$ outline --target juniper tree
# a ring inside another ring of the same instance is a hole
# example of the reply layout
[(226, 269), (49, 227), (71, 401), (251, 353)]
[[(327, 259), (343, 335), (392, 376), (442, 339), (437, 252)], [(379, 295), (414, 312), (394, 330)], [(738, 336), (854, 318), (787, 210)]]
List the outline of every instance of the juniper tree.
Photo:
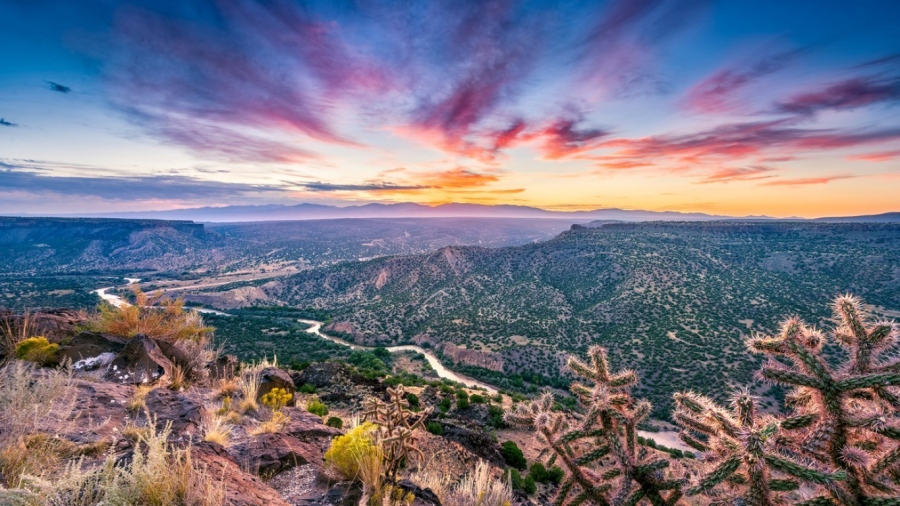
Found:
[(615, 374), (610, 373), (606, 352), (602, 347), (594, 346), (588, 350), (589, 364), (575, 357), (569, 357), (568, 366), (573, 372), (591, 384), (575, 383), (570, 387), (585, 412), (572, 422), (563, 413), (553, 412), (553, 395), (545, 394), (530, 403), (521, 404), (507, 414), (506, 419), (511, 424), (529, 427), (535, 430), (537, 439), (551, 455), (547, 465), (560, 464), (566, 472), (566, 476), (559, 488), (555, 501), (556, 505), (574, 506), (584, 504), (623, 506), (647, 503), (657, 506), (676, 504), (682, 495), (680, 488), (684, 480), (667, 479), (664, 472), (670, 463), (665, 459), (651, 459), (647, 448), (637, 448), (636, 437), (638, 423), (647, 417), (651, 409), (650, 403), (633, 399), (628, 390), (637, 382), (637, 375), (629, 369)]
[[(740, 500), (749, 506), (767, 506), (778, 504), (783, 492), (797, 491), (802, 481), (826, 486), (846, 477), (845, 473), (828, 473), (800, 463), (790, 452), (786, 432), (803, 428), (816, 421), (816, 415), (800, 415), (783, 419), (761, 414), (757, 410), (755, 399), (748, 390), (741, 390), (732, 397), (731, 410), (718, 405), (708, 397), (691, 392), (674, 394), (676, 406), (673, 419), (684, 429), (679, 436), (685, 443), (703, 453), (703, 459), (710, 470), (685, 492), (689, 496), (704, 494), (712, 497), (712, 504), (734, 504)], [(803, 504), (813, 505), (822, 504), (823, 498), (819, 497)]]
[(363, 421), (370, 421), (379, 426), (379, 442), (383, 447), (386, 476), (393, 481), (401, 467), (406, 461), (410, 454), (417, 454), (421, 459), (423, 456), (417, 445), (418, 441), (415, 430), (424, 428), (424, 423), (431, 411), (431, 407), (416, 414), (409, 409), (409, 402), (403, 385), (399, 385), (395, 388), (387, 388), (389, 400), (385, 403), (376, 398), (371, 398), (363, 411)]
[(900, 409), (897, 387), (900, 383), (900, 360), (896, 359), (897, 329), (893, 322), (872, 322), (870, 316), (862, 310), (860, 300), (850, 295), (837, 297), (832, 307), (839, 325), (833, 332), (834, 340), (846, 348), (847, 358), (841, 367), (831, 367), (823, 355), (822, 348), (825, 338), (822, 332), (808, 326), (798, 318), (790, 318), (783, 323), (778, 334), (773, 336), (756, 335), (747, 342), (749, 350), (790, 361), (791, 367), (773, 358), (759, 373), (762, 378), (775, 383), (793, 387), (789, 400), (797, 415), (816, 416), (816, 421), (807, 429), (796, 449), (804, 455), (818, 462), (844, 469), (848, 479), (827, 489), (835, 503), (848, 506), (876, 505), (881, 506), (900, 505), (897, 477), (900, 465), (900, 425), (897, 414)]

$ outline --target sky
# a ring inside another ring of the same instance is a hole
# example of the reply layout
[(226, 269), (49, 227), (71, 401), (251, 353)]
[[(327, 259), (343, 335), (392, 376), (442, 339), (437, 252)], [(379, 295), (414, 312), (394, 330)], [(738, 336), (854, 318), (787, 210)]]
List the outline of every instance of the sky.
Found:
[(515, 204), (557, 210), (611, 208), (801, 217), (871, 214), (900, 210), (900, 2), (893, 0), (809, 0), (407, 1), (253, 1), (239, 0), (150, 2), (3, 0), (0, 9), (0, 214), (62, 214), (158, 210), (225, 205), (318, 203), (343, 206), (379, 202)]

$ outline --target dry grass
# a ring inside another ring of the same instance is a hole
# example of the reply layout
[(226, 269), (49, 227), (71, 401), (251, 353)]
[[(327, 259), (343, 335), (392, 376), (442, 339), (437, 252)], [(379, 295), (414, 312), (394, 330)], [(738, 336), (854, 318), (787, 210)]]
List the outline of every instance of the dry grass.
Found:
[(166, 299), (159, 294), (152, 300), (135, 285), (136, 304), (116, 307), (107, 304), (101, 306), (99, 314), (89, 325), (92, 330), (127, 337), (132, 337), (141, 334), (157, 339), (173, 342), (185, 341), (208, 342), (213, 329), (204, 325), (199, 313), (185, 309), (181, 299)]
[(490, 465), (484, 461), (479, 461), (475, 469), (456, 484), (452, 486), (447, 472), (432, 467), (426, 471), (420, 471), (409, 478), (421, 487), (430, 489), (437, 495), (444, 506), (511, 506), (513, 497), (513, 493), (509, 484), (492, 478)]
[(138, 412), (146, 409), (146, 397), (155, 387), (148, 385), (140, 385), (137, 386), (134, 394), (128, 402), (126, 406), (129, 411), (134, 412)]
[(189, 386), (188, 379), (188, 373), (185, 368), (177, 364), (173, 364), (171, 373), (168, 378), (168, 389), (176, 391), (180, 391)]
[(259, 411), (259, 406), (257, 400), (260, 384), (260, 373), (262, 368), (252, 366), (248, 366), (242, 373), (238, 382), (239, 387), (242, 394), (242, 398), (238, 408), (238, 412), (245, 413), (251, 411)]
[(217, 398), (233, 397), (236, 393), (240, 391), (240, 382), (238, 378), (223, 378), (218, 380), (215, 386), (216, 394)]
[(283, 429), (286, 426), (290, 419), (282, 411), (273, 411), (270, 418), (268, 420), (261, 422), (255, 427), (249, 430), (250, 435), (256, 435), (266, 433), (276, 433)]
[(23, 315), (17, 315), (11, 312), (4, 312), (0, 313), (0, 356), (3, 356), (5, 361), (11, 360), (14, 356), (18, 344), (27, 339), (37, 336), (41, 333), (34, 316), (26, 310)]
[(74, 445), (70, 442), (41, 433), (41, 425), (47, 420), (69, 420), (74, 408), (74, 392), (71, 373), (54, 370), (42, 370), (37, 372), (31, 364), (20, 361), (13, 361), (0, 369), (0, 471), (11, 485), (18, 486), (22, 475), (43, 473), (56, 469), (66, 457), (72, 454)]
[(100, 469), (91, 471), (82, 470), (80, 462), (74, 461), (52, 480), (45, 477), (26, 476), (22, 483), (23, 489), (15, 491), (0, 491), (0, 503), (6, 504), (18, 499), (14, 504), (62, 506), (125, 505), (168, 506), (172, 505), (189, 506), (219, 506), (224, 504), (224, 482), (212, 476), (204, 469), (193, 462), (189, 448), (183, 449), (174, 448), (167, 442), (170, 432), (170, 425), (160, 431), (150, 431), (139, 439), (132, 461), (128, 465), (116, 466), (114, 457), (110, 457)]
[(204, 441), (216, 443), (226, 447), (230, 444), (233, 431), (233, 425), (227, 421), (227, 415), (221, 416), (210, 412), (203, 420)]

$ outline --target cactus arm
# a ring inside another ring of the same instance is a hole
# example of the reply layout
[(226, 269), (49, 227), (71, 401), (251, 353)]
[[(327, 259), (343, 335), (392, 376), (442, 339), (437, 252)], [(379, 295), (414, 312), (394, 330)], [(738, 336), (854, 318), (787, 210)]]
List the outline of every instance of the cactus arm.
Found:
[(737, 471), (740, 466), (741, 462), (740, 458), (735, 456), (726, 460), (704, 477), (700, 481), (697, 485), (687, 490), (687, 496), (692, 496), (709, 491), (717, 485), (722, 482)]

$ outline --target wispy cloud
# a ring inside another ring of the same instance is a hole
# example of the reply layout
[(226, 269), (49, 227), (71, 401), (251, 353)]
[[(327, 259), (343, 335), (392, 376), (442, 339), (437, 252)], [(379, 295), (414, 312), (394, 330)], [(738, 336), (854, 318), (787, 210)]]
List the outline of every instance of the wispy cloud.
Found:
[(873, 162), (886, 162), (900, 157), (900, 150), (891, 150), (887, 151), (881, 151), (864, 154), (848, 156), (848, 160), (855, 160)]
[(0, 118), (0, 126), (13, 127), (15, 127), (19, 125), (8, 121), (4, 119), (6, 118)]
[(850, 179), (856, 177), (852, 175), (833, 175), (835, 176), (830, 176), (807, 178), (783, 179), (761, 183), (761, 186), (795, 186), (818, 185), (826, 184), (836, 180)]
[(69, 93), (73, 90), (69, 87), (52, 81), (46, 81), (50, 90), (55, 92), (64, 93)]
[(831, 84), (819, 90), (796, 95), (785, 101), (776, 104), (775, 111), (783, 113), (812, 116), (822, 111), (829, 110), (851, 110), (879, 103), (900, 102), (900, 77), (870, 77), (855, 77)]
[(751, 181), (776, 177), (772, 174), (777, 169), (761, 166), (754, 166), (752, 167), (730, 168), (724, 168), (716, 171), (708, 175), (698, 182), (699, 184), (722, 183), (727, 183), (735, 181)]
[(389, 183), (355, 184), (338, 184), (319, 182), (305, 182), (298, 184), (307, 190), (317, 192), (351, 191), (372, 192), (392, 192), (418, 190), (428, 189), (432, 187), (419, 185), (401, 185)]
[(761, 79), (785, 68), (805, 50), (790, 50), (771, 53), (754, 61), (735, 66), (731, 66), (717, 70), (713, 74), (699, 82), (690, 89), (682, 101), (682, 106), (686, 109), (701, 113), (720, 113), (732, 111), (739, 107), (738, 96), (740, 92)]

